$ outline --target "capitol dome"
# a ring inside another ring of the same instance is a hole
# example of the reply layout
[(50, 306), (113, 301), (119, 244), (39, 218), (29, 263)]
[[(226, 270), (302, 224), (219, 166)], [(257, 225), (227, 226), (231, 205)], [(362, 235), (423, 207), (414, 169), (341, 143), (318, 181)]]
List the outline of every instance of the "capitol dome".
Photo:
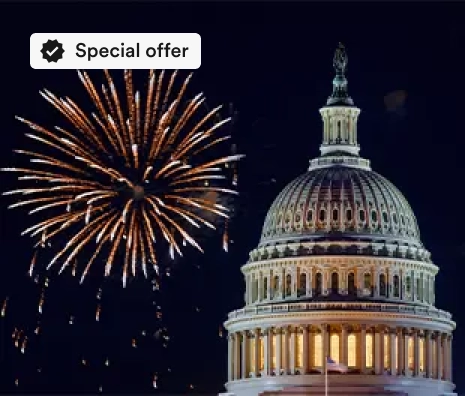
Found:
[(259, 245), (250, 252), (248, 262), (241, 267), (245, 282), (244, 307), (229, 313), (225, 326), (228, 332), (228, 395), (243, 396), (276, 395), (328, 395), (328, 386), (332, 395), (372, 395), (435, 396), (452, 394), (455, 387), (452, 381), (452, 334), (455, 327), (451, 314), (435, 306), (435, 282), (439, 269), (422, 243), (415, 216), (404, 196), (391, 182), (371, 169), (369, 160), (361, 158), (357, 137), (357, 122), (360, 111), (349, 96), (346, 76), (347, 56), (342, 45), (336, 51), (333, 63), (336, 73), (333, 83), (333, 92), (320, 112), (323, 122), (323, 137), (319, 157), (311, 160), (308, 170), (285, 187), (272, 204), (266, 216)]
[(346, 239), (392, 241), (402, 245), (421, 246), (419, 231), (415, 217), (408, 203), (400, 191), (384, 177), (368, 169), (341, 165), (337, 166), (310, 168), (308, 172), (298, 177), (286, 186), (274, 201), (266, 217), (259, 246), (263, 246), (291, 241), (306, 241), (326, 239)]

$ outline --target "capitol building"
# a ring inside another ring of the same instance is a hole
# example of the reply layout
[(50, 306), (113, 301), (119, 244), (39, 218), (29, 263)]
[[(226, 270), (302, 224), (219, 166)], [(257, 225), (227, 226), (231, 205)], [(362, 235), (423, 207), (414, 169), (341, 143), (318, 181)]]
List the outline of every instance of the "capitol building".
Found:
[[(451, 314), (435, 307), (435, 278), (439, 269), (432, 261), (430, 252), (422, 244), (415, 216), (405, 197), (391, 182), (371, 169), (370, 161), (359, 155), (357, 123), (360, 112), (349, 95), (346, 76), (347, 56), (341, 45), (336, 51), (333, 63), (336, 73), (333, 83), (333, 92), (320, 112), (323, 123), (323, 137), (319, 157), (311, 160), (307, 171), (290, 182), (275, 199), (266, 216), (260, 241), (242, 268), (246, 286), (244, 307), (229, 313), (225, 326), (228, 332), (228, 371), (227, 394), (238, 396), (277, 395), (389, 395), (434, 396), (452, 394), (455, 387), (452, 381), (452, 333), (455, 327)], [(345, 372), (331, 371), (329, 362), (333, 368), (334, 362), (346, 368)]]

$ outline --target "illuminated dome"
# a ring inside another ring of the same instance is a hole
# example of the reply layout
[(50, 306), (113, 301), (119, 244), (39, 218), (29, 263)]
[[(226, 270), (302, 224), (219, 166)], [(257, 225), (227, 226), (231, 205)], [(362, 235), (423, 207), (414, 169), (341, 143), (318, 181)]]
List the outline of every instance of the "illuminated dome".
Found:
[(435, 306), (435, 279), (439, 270), (422, 244), (415, 216), (403, 195), (392, 183), (371, 169), (369, 161), (359, 156), (360, 149), (357, 142), (357, 122), (360, 112), (348, 94), (345, 73), (347, 58), (344, 47), (336, 49), (334, 60), (336, 75), (333, 81), (333, 92), (320, 112), (323, 122), (323, 140), (320, 149), (321, 155), (311, 161), (308, 170), (285, 187), (272, 204), (266, 217), (259, 245), (250, 252), (248, 262), (241, 267), (245, 282), (244, 307), (229, 313), (225, 326), (228, 332), (228, 370), (227, 395), (244, 396), (287, 395), (328, 395), (328, 383), (331, 394), (361, 396), (370, 395), (425, 396), (452, 395), (455, 387), (452, 381), (452, 334), (455, 327), (451, 314)]
[(371, 239), (396, 241), (400, 244), (420, 246), (419, 233), (415, 217), (407, 201), (398, 189), (384, 177), (368, 169), (339, 165), (312, 169), (297, 178), (286, 186), (274, 201), (268, 213), (264, 224), (260, 246), (292, 241), (306, 241), (328, 239)]

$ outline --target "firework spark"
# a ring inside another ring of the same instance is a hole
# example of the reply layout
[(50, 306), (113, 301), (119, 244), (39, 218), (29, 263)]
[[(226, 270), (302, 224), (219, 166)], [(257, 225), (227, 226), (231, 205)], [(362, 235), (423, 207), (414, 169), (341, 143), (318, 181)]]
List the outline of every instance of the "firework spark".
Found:
[[(228, 208), (204, 198), (208, 193), (235, 194), (235, 190), (224, 187), (224, 168), (243, 157), (237, 154), (206, 159), (217, 145), (227, 140), (231, 136), (218, 136), (218, 130), (231, 119), (217, 120), (217, 116), (221, 106), (202, 114), (204, 98), (201, 93), (188, 102), (183, 100), (191, 75), (185, 79), (179, 90), (174, 89), (177, 72), (167, 77), (165, 72), (150, 71), (145, 101), (134, 88), (132, 71), (126, 69), (124, 73), (125, 87), (124, 98), (118, 91), (110, 74), (105, 70), (106, 84), (102, 85), (101, 94), (85, 72), (77, 72), (96, 109), (95, 113), (88, 114), (69, 98), (59, 98), (47, 90), (40, 91), (41, 95), (70, 122), (72, 129), (57, 127), (51, 130), (19, 117), (34, 132), (25, 134), (44, 150), (15, 150), (19, 154), (25, 155), (33, 166), (2, 169), (20, 174), (19, 180), (28, 183), (27, 187), (3, 193), (20, 197), (10, 208), (28, 207), (30, 215), (37, 214), (43, 217), (22, 233), (36, 239), (35, 248), (50, 246), (51, 242), (64, 243), (51, 260), (47, 268), (58, 265), (60, 273), (69, 266), (75, 272), (77, 258), (86, 254), (86, 247), (95, 244), (91, 254), (85, 258), (81, 274), (81, 283), (96, 259), (104, 259), (104, 276), (108, 276), (120, 257), (123, 284), (141, 270), (146, 277), (149, 270), (158, 271), (156, 244), (164, 241), (173, 259), (175, 254), (182, 255), (181, 246), (188, 244), (202, 251), (191, 230), (204, 227), (215, 229), (211, 215), (228, 220)], [(31, 275), (37, 258), (35, 253), (30, 270)]]

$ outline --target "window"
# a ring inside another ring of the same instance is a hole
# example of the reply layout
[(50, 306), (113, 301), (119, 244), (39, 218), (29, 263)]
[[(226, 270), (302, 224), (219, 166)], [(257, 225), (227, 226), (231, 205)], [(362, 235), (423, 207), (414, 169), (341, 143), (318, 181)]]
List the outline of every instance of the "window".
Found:
[(250, 370), (253, 371), (255, 370), (255, 341), (256, 343), (255, 337), (253, 337), (249, 339), (249, 354)]
[(346, 210), (346, 218), (348, 222), (351, 222), (352, 220), (352, 211), (350, 208)]
[(339, 354), (340, 349), (340, 345), (339, 340), (340, 342), (339, 335), (337, 334), (332, 334), (330, 337), (330, 358), (337, 362), (339, 362), (340, 357)]
[(371, 274), (367, 272), (367, 273), (364, 274), (364, 288), (370, 290), (371, 290)]
[(388, 222), (388, 216), (387, 212), (383, 212), (382, 217), (383, 215), (383, 221), (386, 225)]
[(316, 295), (320, 295), (322, 292), (322, 275), (319, 271), (316, 275), (315, 282), (315, 293)]
[(320, 209), (319, 216), (319, 220), (320, 222), (324, 222), (325, 220), (326, 215), (326, 211), (324, 209)]
[(360, 222), (365, 222), (365, 211), (362, 209), (360, 209), (359, 212), (359, 218)]
[(398, 274), (393, 276), (394, 290), (394, 297), (400, 297), (400, 283)]
[(301, 273), (299, 276), (299, 281), (298, 296), (300, 297), (305, 295), (306, 293), (306, 275), (305, 273)]
[(308, 210), (307, 215), (307, 223), (312, 223), (313, 221), (313, 210), (309, 209), (311, 210)]
[(300, 332), (296, 334), (295, 343), (296, 341), (296, 347), (295, 345), (296, 351), (296, 367), (301, 368), (303, 367), (303, 333)]
[(366, 367), (371, 368), (373, 367), (373, 336), (371, 333), (367, 333), (366, 336), (365, 354), (366, 356)]
[(277, 345), (276, 347), (277, 340), (277, 336), (274, 332), (270, 332), (271, 342), (271, 350), (269, 351), (271, 359), (271, 369), (276, 369), (276, 357)]
[(347, 342), (348, 350), (348, 367), (356, 367), (357, 365), (357, 348), (356, 335), (351, 333), (348, 337), (348, 344)]
[(292, 278), (290, 274), (287, 274), (286, 276), (286, 280), (285, 295), (287, 296), (291, 296), (292, 292)]
[(379, 292), (380, 296), (382, 296), (386, 297), (387, 295), (386, 278), (385, 274), (380, 274), (379, 277)]
[(323, 365), (322, 344), (322, 335), (320, 334), (315, 334), (314, 339), (313, 358), (314, 356), (313, 363), (314, 367), (322, 367)]
[(409, 370), (413, 371), (414, 369), (414, 345), (413, 338), (412, 336), (408, 336), (406, 337), (408, 356), (408, 366)]
[(410, 294), (411, 292), (411, 278), (412, 277), (408, 276), (406, 278), (406, 292)]
[(272, 293), (273, 293), (272, 297), (277, 297), (279, 293), (279, 276), (277, 275), (276, 274), (273, 278)]
[(419, 340), (419, 350), (420, 348), (419, 355), (419, 368), (421, 372), (424, 372), (425, 370), (425, 341), (424, 337), (420, 337)]
[(371, 218), (373, 223), (377, 223), (378, 219), (378, 216), (376, 211), (374, 210), (372, 210), (371, 214)]
[(348, 275), (348, 293), (352, 295), (356, 294), (355, 275), (352, 271)]
[(390, 335), (386, 333), (384, 333), (383, 336), (383, 341), (384, 357), (383, 361), (384, 361), (383, 365), (385, 370), (389, 370), (390, 368)]
[(332, 214), (332, 220), (335, 222), (339, 221), (338, 220), (338, 209), (334, 208), (336, 209), (333, 209)]
[(263, 299), (267, 299), (268, 297), (268, 278), (265, 277), (263, 281)]
[(333, 272), (331, 276), (331, 285), (332, 293), (337, 294), (339, 291), (339, 277), (337, 272)]

